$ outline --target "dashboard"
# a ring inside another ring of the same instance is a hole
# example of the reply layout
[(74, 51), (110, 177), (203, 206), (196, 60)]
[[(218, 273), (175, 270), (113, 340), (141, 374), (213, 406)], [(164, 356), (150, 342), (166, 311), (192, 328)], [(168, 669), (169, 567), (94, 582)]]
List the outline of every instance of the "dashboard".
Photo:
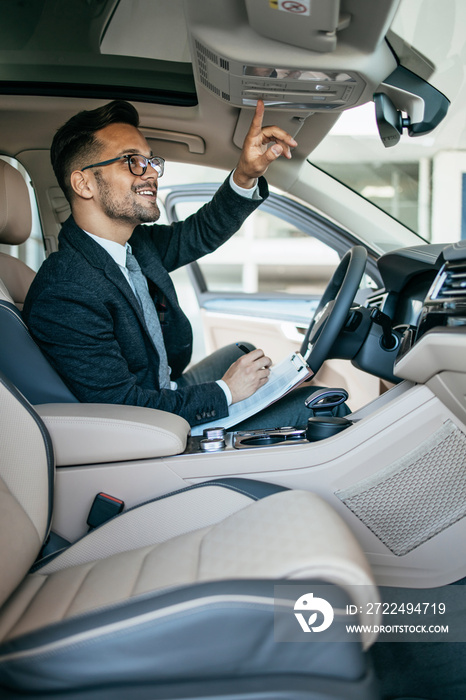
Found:
[(353, 364), (362, 370), (393, 382), (401, 381), (393, 374), (396, 365), (419, 341), (427, 332), (466, 333), (466, 240), (453, 244), (428, 244), (391, 251), (380, 258), (377, 264), (384, 286), (366, 300), (367, 311), (374, 319), (374, 309), (378, 310), (390, 325), (394, 341), (392, 349), (383, 348), (382, 331), (379, 326), (371, 325), (357, 353), (352, 359)]

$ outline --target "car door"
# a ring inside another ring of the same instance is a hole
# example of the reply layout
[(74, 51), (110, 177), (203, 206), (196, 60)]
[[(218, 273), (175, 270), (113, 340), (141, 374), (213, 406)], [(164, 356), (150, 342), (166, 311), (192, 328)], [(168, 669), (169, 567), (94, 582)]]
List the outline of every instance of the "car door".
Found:
[[(303, 204), (280, 193), (272, 192), (267, 200), (246, 221), (240, 230), (215, 252), (188, 266), (186, 271), (198, 304), (202, 337), (196, 339), (195, 346), (201, 354), (211, 352), (229, 343), (246, 340), (261, 348), (276, 362), (299, 348), (323, 292), (341, 258), (348, 249), (359, 242), (355, 237)], [(165, 197), (166, 216), (169, 221), (183, 220), (212, 197), (219, 185), (215, 184), (173, 185)], [(347, 388), (351, 381), (348, 377), (354, 370), (347, 362), (344, 371), (339, 360), (329, 360), (316, 377), (317, 383)], [(368, 270), (360, 292), (361, 298), (380, 284), (374, 254), (370, 251)], [(370, 397), (378, 393), (378, 382), (357, 379), (358, 386), (369, 384)], [(183, 285), (179, 291), (181, 305), (187, 293)], [(364, 401), (368, 397), (364, 388)]]

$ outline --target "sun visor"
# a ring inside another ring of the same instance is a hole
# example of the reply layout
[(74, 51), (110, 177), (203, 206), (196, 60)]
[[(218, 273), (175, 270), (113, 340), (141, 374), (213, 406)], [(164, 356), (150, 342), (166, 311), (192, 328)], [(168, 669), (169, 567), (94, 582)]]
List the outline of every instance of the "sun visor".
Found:
[(340, 0), (246, 0), (246, 7), (250, 24), (256, 32), (264, 36), (313, 51), (322, 52), (330, 52), (336, 48), (337, 40), (337, 32), (349, 26), (352, 16), (347, 12), (341, 11)]

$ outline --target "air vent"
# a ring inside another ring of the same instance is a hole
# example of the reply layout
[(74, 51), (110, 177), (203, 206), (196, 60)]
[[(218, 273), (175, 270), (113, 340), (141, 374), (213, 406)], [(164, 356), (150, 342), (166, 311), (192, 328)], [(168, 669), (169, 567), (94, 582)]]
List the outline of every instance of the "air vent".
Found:
[(206, 59), (208, 59), (212, 62), (217, 65), (219, 64), (219, 58), (216, 54), (196, 40), (195, 42), (196, 48), (198, 55), (198, 60), (205, 62)]
[(200, 75), (200, 82), (206, 87), (214, 93), (219, 96), (220, 96), (221, 92), (218, 87), (214, 85), (205, 77), (201, 74)]
[(221, 59), (212, 51), (197, 40), (195, 40), (195, 44), (197, 55), (197, 60), (199, 72), (199, 79), (202, 84), (212, 92), (218, 96), (221, 96), (229, 101), (229, 96), (220, 89), (220, 87), (212, 82), (212, 78), (216, 79), (216, 75), (215, 71), (219, 70), (213, 66), (219, 67), (219, 63), (224, 68), (224, 64), (228, 65), (228, 61)]
[(220, 58), (220, 67), (227, 71), (229, 71), (229, 61), (223, 58)]
[(201, 82), (207, 88), (220, 97), (220, 91), (216, 85), (214, 85), (202, 75), (200, 76)]
[(452, 267), (445, 267), (435, 284), (431, 297), (432, 299), (443, 300), (457, 299), (460, 298), (466, 299), (466, 265), (460, 265)]

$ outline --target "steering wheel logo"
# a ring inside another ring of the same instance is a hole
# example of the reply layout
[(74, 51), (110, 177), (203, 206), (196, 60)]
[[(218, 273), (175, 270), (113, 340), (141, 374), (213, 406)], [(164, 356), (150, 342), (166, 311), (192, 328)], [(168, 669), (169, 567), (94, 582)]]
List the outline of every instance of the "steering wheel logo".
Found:
[[(333, 621), (334, 617), (334, 612), (332, 606), (323, 598), (314, 597), (312, 592), (301, 596), (294, 605), (295, 615), (303, 631), (307, 633), (312, 632), (321, 632), (329, 628)], [(323, 621), (320, 625), (315, 626), (319, 611), (323, 617)], [(302, 612), (295, 611), (304, 611), (307, 613), (311, 613), (306, 622), (306, 619)]]

